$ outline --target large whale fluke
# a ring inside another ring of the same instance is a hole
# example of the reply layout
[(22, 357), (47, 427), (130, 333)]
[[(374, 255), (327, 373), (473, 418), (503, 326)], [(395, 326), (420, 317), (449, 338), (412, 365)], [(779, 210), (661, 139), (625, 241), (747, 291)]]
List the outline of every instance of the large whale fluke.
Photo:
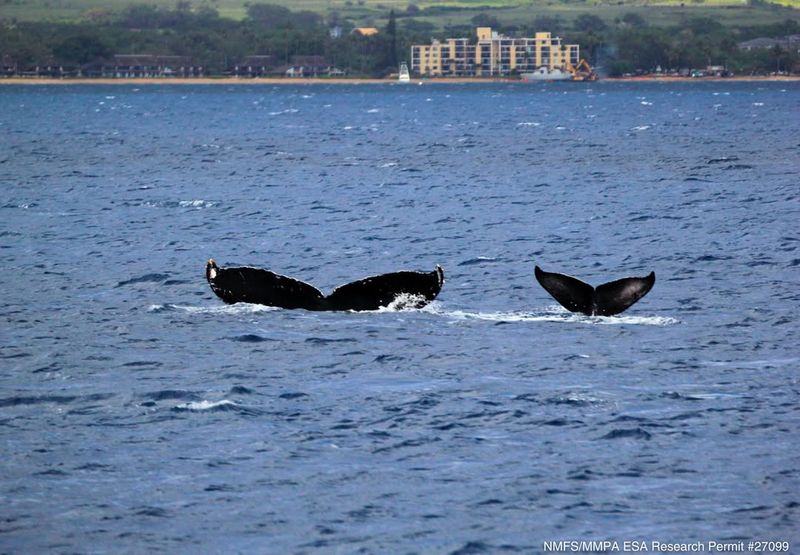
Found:
[(408, 297), (410, 306), (420, 308), (435, 298), (440, 291), (444, 282), (444, 272), (439, 265), (431, 272), (402, 271), (369, 277), (337, 287), (328, 297), (311, 285), (298, 280), (262, 269), (250, 267), (236, 267), (220, 268), (212, 258), (206, 264), (206, 278), (213, 292), (227, 303), (245, 302), (290, 309), (357, 311), (374, 310), (388, 306), (404, 295)]
[(608, 316), (619, 314), (631, 306), (648, 293), (655, 283), (655, 272), (651, 272), (647, 277), (629, 277), (606, 283), (595, 288), (588, 284), (574, 277), (557, 273), (545, 272), (536, 265), (535, 270), (535, 276), (540, 285), (564, 307), (573, 312), (579, 312), (587, 315)]

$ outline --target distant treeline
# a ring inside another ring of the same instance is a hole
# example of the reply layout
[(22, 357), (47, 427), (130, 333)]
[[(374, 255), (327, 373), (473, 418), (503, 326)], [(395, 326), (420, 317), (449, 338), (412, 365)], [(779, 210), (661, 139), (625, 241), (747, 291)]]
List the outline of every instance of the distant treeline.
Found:
[(781, 37), (800, 33), (800, 24), (792, 19), (779, 24), (731, 28), (722, 25), (710, 18), (688, 18), (675, 27), (652, 27), (637, 14), (628, 14), (610, 24), (591, 14), (580, 15), (569, 25), (557, 17), (541, 17), (514, 26), (504, 25), (489, 14), (477, 13), (468, 25), (438, 28), (413, 16), (425, 12), (409, 10), (397, 15), (387, 13), (388, 21), (375, 35), (351, 33), (355, 24), (332, 13), (326, 18), (311, 11), (295, 11), (269, 4), (249, 4), (246, 17), (240, 21), (224, 18), (209, 6), (193, 7), (187, 0), (180, 0), (171, 10), (137, 3), (120, 11), (98, 8), (87, 11), (80, 22), (69, 23), (0, 21), (0, 63), (5, 73), (29, 71), (36, 67), (62, 67), (91, 73), (91, 69), (113, 63), (115, 54), (146, 54), (158, 56), (181, 56), (207, 75), (226, 74), (253, 56), (262, 56), (275, 66), (287, 66), (299, 56), (315, 56), (353, 76), (382, 76), (397, 70), (398, 62), (408, 58), (411, 44), (428, 44), (432, 38), (475, 37), (475, 26), (489, 26), (510, 36), (530, 36), (537, 31), (549, 31), (581, 46), (582, 56), (611, 75), (661, 70), (723, 66), (737, 74), (761, 74), (779, 71), (800, 72), (800, 59), (796, 49), (775, 46), (747, 51), (738, 47), (740, 42), (759, 37)]

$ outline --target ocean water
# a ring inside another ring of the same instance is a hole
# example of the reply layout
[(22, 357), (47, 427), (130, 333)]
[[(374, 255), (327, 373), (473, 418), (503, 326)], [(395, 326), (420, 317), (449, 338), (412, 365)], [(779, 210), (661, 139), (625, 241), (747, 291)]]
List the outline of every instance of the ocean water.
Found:
[[(1, 86), (0, 91), (0, 250), (4, 282), (0, 336), (0, 551), (6, 553), (545, 553), (549, 541), (584, 540), (688, 542), (778, 540), (800, 553), (800, 232), (800, 83), (663, 83), (553, 84), (326, 86)], [(204, 266), (211, 256), (221, 265), (256, 265), (305, 280), (328, 292), (339, 284), (386, 271), (445, 269), (446, 283), (438, 299), (422, 310), (357, 313), (317, 313), (221, 303), (205, 283)], [(656, 271), (656, 285), (646, 297), (618, 318), (587, 317), (566, 312), (533, 280), (534, 265), (596, 283)]]

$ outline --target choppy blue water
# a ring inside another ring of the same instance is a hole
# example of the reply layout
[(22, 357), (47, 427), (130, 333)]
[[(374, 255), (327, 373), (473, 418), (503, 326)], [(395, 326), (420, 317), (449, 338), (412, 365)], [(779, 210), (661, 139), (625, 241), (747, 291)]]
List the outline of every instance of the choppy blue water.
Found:
[[(0, 242), (3, 282), (0, 375), (0, 552), (449, 553), (543, 552), (545, 540), (688, 541), (788, 540), (800, 550), (800, 337), (797, 314), (800, 307), (800, 83), (790, 83), (599, 84), (383, 86), (129, 86), (0, 87)], [(256, 265), (309, 281), (324, 291), (363, 276), (403, 269), (447, 271), (444, 289), (434, 304), (416, 312), (316, 313), (221, 303), (204, 282), (204, 264), (210, 256), (223, 265)], [(597, 284), (628, 275), (658, 274), (650, 294), (619, 318), (590, 318), (563, 311), (533, 279), (534, 264)]]

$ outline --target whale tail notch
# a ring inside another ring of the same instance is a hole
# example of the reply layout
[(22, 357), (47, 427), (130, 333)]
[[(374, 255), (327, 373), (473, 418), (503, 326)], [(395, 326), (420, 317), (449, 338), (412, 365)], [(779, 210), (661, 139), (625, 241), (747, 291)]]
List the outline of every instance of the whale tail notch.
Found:
[(535, 276), (540, 285), (564, 307), (573, 312), (579, 312), (586, 315), (609, 316), (618, 314), (626, 310), (648, 293), (655, 283), (655, 272), (651, 272), (647, 277), (629, 277), (602, 284), (596, 288), (574, 277), (557, 273), (546, 272), (535, 266)]
[(335, 288), (331, 294), (326, 296), (313, 286), (290, 277), (280, 275), (267, 270), (249, 267), (239, 267), (219, 268), (211, 258), (206, 265), (206, 277), (213, 292), (227, 303), (246, 302), (291, 309), (357, 311), (374, 310), (391, 305), (399, 296), (406, 295), (414, 301), (405, 305), (420, 308), (435, 298), (443, 287), (444, 273), (440, 265), (432, 272), (401, 271), (364, 278)]

